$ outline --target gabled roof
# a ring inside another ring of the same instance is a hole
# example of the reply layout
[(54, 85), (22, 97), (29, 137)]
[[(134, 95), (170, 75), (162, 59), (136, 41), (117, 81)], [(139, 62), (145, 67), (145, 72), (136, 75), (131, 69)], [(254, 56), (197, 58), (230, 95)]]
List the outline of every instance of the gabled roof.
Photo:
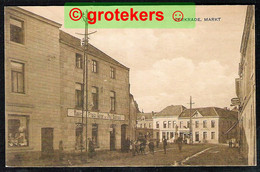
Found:
[(187, 108), (182, 105), (171, 105), (169, 106), (168, 106), (158, 113), (157, 112), (156, 116), (178, 116)]
[[(231, 111), (229, 110), (216, 107), (205, 107), (201, 108), (195, 108), (191, 109), (191, 112), (192, 116), (197, 112), (198, 112), (204, 117), (220, 117), (229, 118), (229, 117), (237, 119), (237, 112)], [(184, 117), (190, 117), (190, 109), (185, 109), (180, 115), (179, 117), (181, 118)]]
[[(130, 69), (117, 61), (100, 50), (94, 46), (89, 43), (88, 44), (88, 54), (89, 54), (95, 57), (105, 61), (113, 64), (128, 70)], [(60, 40), (63, 42), (79, 49), (83, 52), (83, 47), (81, 45), (81, 41), (80, 39), (73, 36), (61, 30), (60, 31)]]
[(140, 120), (144, 115), (146, 121), (148, 119), (152, 119), (152, 118), (154, 115), (154, 113), (138, 113), (137, 116), (137, 120)]

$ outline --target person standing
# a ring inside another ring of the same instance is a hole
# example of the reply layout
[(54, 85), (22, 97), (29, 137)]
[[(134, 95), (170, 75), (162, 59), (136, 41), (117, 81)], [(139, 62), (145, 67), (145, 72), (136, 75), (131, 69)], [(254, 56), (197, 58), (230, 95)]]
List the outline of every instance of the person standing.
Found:
[(152, 154), (154, 154), (154, 142), (151, 140), (149, 143), (149, 149)]
[(135, 147), (136, 149), (136, 147), (134, 139), (131, 144), (132, 150), (131, 148), (132, 154), (134, 157), (136, 152)]
[(88, 139), (89, 141), (89, 145), (88, 143), (89, 149), (89, 157), (92, 158), (94, 156), (95, 152), (94, 144), (92, 140), (90, 138)]
[(177, 140), (178, 147), (180, 152), (181, 152), (182, 148), (182, 144), (183, 140), (181, 135)]
[(166, 155), (166, 150), (167, 142), (167, 138), (166, 140), (164, 136), (163, 140), (163, 144), (164, 152)]
[(159, 139), (157, 139), (156, 142), (156, 146), (158, 149), (159, 145)]
[(63, 146), (63, 142), (64, 141), (60, 140), (59, 145), (59, 160), (62, 161), (63, 159), (63, 150), (64, 150)]
[(130, 141), (129, 137), (127, 137), (126, 144), (126, 152), (128, 153), (130, 149)]

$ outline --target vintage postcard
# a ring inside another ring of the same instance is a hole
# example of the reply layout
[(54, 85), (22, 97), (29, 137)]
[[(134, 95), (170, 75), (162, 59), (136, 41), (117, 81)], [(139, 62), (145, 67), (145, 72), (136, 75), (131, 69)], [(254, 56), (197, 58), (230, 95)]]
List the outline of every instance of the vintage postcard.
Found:
[(255, 5), (223, 5), (167, 4), (116, 4), (70, 3), (63, 6), (5, 6), (4, 12), (5, 42), (5, 121), (6, 167), (76, 167), (175, 166), (253, 166), (257, 165), (256, 142), (256, 97), (255, 74)]

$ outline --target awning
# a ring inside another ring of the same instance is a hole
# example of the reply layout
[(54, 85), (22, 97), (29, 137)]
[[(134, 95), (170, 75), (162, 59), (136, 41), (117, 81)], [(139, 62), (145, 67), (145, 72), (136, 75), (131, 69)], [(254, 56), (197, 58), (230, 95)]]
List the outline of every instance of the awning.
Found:
[(225, 134), (228, 134), (234, 127), (235, 129), (235, 127), (239, 122), (238, 120), (236, 123), (227, 130)]

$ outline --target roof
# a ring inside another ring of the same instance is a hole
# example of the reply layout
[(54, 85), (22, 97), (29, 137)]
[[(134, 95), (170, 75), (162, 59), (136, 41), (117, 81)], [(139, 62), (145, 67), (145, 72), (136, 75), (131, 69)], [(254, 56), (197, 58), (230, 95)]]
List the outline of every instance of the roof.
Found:
[[(94, 46), (89, 43), (88, 44), (88, 54), (89, 54), (95, 57), (108, 62), (118, 66), (126, 69), (128, 70), (130, 69), (117, 61), (100, 50)], [(60, 31), (60, 40), (65, 43), (77, 48), (81, 49), (83, 52), (83, 47), (81, 45), (81, 41), (80, 39), (73, 36), (61, 30)]]
[[(226, 118), (230, 117), (238, 119), (237, 118), (237, 114), (239, 113), (225, 109), (220, 108), (216, 107), (204, 107), (202, 108), (195, 108), (191, 109), (191, 112), (192, 116), (195, 112), (199, 112), (203, 117), (222, 117)], [(190, 109), (185, 109), (180, 115), (179, 117), (181, 118), (182, 117), (190, 117)]]
[(179, 116), (181, 113), (182, 112), (187, 108), (182, 105), (171, 105), (169, 106), (168, 106), (158, 113), (157, 112), (156, 116)]
[(155, 115), (152, 113), (138, 113), (137, 116), (137, 120), (138, 120), (142, 119), (140, 118), (144, 116), (146, 121), (148, 119), (153, 119), (151, 118)]

